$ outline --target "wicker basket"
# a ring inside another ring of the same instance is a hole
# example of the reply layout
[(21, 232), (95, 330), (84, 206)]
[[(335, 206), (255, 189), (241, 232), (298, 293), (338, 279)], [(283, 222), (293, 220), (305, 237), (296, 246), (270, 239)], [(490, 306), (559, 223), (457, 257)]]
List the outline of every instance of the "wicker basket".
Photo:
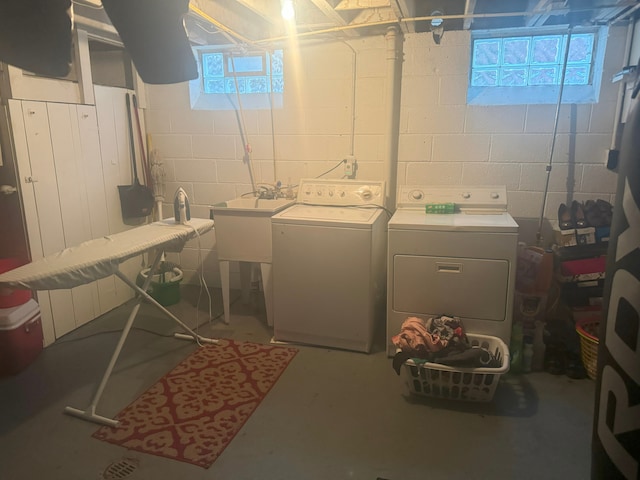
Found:
[(594, 380), (596, 379), (597, 371), (597, 356), (599, 341), (598, 336), (597, 338), (600, 320), (592, 319), (584, 319), (576, 322), (576, 330), (580, 338), (581, 354), (581, 359), (589, 377)]
[(454, 367), (441, 364), (429, 363), (417, 364), (411, 359), (406, 361), (403, 366), (402, 375), (406, 385), (411, 393), (415, 395), (478, 402), (487, 402), (492, 400), (501, 376), (508, 372), (510, 364), (510, 354), (506, 345), (500, 338), (482, 335), (466, 334), (472, 346), (482, 347), (494, 353), (501, 362), (501, 367), (472, 368)]

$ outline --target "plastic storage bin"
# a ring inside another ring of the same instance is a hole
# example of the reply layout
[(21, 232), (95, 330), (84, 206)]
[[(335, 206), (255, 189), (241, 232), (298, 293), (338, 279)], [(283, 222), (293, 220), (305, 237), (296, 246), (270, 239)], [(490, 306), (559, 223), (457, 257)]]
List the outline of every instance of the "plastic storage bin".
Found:
[(40, 310), (38, 303), (31, 299), (27, 302), (14, 308), (0, 309), (0, 377), (17, 374), (34, 361), (43, 348), (43, 335)]
[(466, 334), (472, 346), (479, 346), (485, 348), (494, 354), (501, 362), (501, 367), (484, 368), (464, 368), (432, 363), (417, 364), (412, 360), (406, 361), (401, 372), (407, 386), (412, 394), (423, 396), (466, 401), (483, 402), (491, 401), (502, 374), (508, 372), (510, 364), (510, 357), (508, 348), (502, 340), (496, 337), (474, 334)]

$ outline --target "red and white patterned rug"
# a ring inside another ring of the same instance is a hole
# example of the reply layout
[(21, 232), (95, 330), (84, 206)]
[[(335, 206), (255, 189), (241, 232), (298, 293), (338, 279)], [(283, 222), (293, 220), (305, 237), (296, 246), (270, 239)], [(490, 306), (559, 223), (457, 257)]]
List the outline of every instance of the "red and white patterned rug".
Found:
[(93, 437), (134, 450), (194, 464), (206, 468), (212, 465), (262, 401), (297, 353), (296, 348), (234, 341), (225, 339), (214, 345), (206, 345), (199, 348), (144, 393), (115, 417), (119, 422), (117, 427), (102, 427), (94, 433)]

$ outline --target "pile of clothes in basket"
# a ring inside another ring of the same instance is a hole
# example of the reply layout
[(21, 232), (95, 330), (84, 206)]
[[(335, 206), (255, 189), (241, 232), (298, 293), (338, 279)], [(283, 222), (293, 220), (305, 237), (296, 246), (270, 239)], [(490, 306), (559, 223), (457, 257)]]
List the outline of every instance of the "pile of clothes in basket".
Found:
[(425, 319), (417, 317), (408, 317), (402, 324), (400, 333), (392, 338), (392, 342), (399, 349), (393, 359), (393, 368), (399, 375), (402, 366), (406, 360), (411, 359), (418, 364), (427, 362), (460, 367), (501, 367), (501, 361), (496, 352), (492, 352), (480, 346), (472, 346), (468, 340), (461, 320), (457, 317), (442, 315), (441, 316)]

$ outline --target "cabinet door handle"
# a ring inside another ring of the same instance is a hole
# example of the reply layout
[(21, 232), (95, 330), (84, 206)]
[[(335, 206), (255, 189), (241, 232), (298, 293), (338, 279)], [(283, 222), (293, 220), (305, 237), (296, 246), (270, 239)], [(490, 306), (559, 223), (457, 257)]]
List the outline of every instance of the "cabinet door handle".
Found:
[(31, 176), (27, 176), (26, 178), (25, 176), (25, 183), (34, 183), (38, 182), (37, 178)]

